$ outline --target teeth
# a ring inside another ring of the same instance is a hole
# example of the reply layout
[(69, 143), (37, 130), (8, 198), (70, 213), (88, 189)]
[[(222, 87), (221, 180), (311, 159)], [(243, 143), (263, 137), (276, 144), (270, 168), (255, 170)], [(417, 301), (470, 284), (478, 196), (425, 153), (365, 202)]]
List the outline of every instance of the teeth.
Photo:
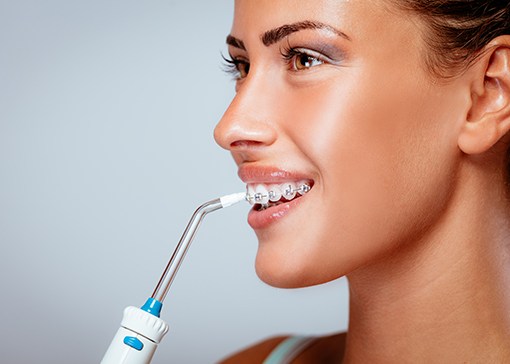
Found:
[(254, 196), (255, 194), (255, 190), (253, 186), (252, 185), (248, 185), (247, 188), (247, 199), (250, 204), (253, 205), (256, 203), (255, 200)]
[(281, 191), (280, 186), (276, 185), (270, 185), (268, 194), (270, 202), (275, 202), (280, 200), (282, 196), (282, 192)]
[(256, 186), (255, 191), (255, 202), (263, 205), (267, 205), (269, 200), (269, 195), (265, 185), (260, 184)]
[(246, 198), (252, 206), (256, 204), (261, 205), (261, 209), (267, 208), (273, 205), (278, 205), (283, 203), (282, 196), (284, 200), (290, 201), (295, 198), (298, 194), (301, 196), (307, 193), (311, 190), (310, 184), (306, 179), (298, 182), (287, 182), (280, 185), (274, 184), (269, 185), (261, 184), (256, 185), (252, 184), (247, 184), (247, 193)]
[(311, 187), (309, 185), (306, 181), (300, 181), (298, 184), (298, 190), (297, 192), (301, 195), (303, 195), (310, 191)]
[(288, 182), (281, 185), (280, 186), (284, 198), (288, 200), (292, 200), (296, 195), (296, 184), (293, 182)]

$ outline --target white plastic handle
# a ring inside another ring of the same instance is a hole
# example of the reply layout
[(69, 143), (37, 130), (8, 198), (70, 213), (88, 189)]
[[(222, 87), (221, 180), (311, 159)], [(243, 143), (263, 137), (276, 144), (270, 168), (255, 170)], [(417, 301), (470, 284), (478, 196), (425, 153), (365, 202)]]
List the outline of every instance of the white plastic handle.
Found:
[(121, 325), (102, 360), (100, 364), (149, 364), (159, 343), (168, 330), (168, 324), (161, 319), (145, 311), (135, 307), (130, 306), (125, 309)]

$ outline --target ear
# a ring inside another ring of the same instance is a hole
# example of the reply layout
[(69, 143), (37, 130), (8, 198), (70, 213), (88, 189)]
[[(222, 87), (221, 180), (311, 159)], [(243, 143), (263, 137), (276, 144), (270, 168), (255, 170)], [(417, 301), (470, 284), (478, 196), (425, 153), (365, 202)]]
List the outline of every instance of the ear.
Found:
[(485, 47), (480, 56), (476, 61), (473, 69), (475, 76), (471, 91), (472, 104), (470, 110), (459, 134), (458, 143), (459, 148), (466, 154), (478, 154), (487, 151), (501, 139), (510, 129), (510, 36), (502, 36), (495, 39)]

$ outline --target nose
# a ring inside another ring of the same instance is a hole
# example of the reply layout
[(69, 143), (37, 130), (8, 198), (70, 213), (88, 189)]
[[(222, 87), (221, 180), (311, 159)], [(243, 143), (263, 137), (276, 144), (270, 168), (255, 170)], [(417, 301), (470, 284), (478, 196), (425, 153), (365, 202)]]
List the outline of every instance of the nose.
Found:
[(234, 153), (238, 151), (261, 150), (262, 147), (266, 147), (271, 145), (277, 140), (277, 134), (274, 123), (271, 118), (273, 108), (271, 98), (275, 99), (267, 90), (271, 90), (270, 86), (264, 87), (263, 81), (259, 82), (254, 78), (243, 81), (245, 84), (241, 86), (233, 100), (214, 130), (214, 137), (217, 143), (223, 148), (229, 150)]

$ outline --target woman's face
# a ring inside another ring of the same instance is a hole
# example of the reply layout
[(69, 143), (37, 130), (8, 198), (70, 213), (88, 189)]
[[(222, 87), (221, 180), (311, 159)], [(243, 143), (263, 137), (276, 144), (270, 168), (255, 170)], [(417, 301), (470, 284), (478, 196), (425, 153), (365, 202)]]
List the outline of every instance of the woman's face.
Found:
[(239, 168), (239, 176), (247, 184), (253, 187), (304, 181), (313, 186), (309, 192), (290, 201), (257, 212), (257, 205), (250, 213), (248, 219), (259, 240), (256, 267), (258, 275), (269, 284), (284, 287), (303, 286), (325, 282), (404, 250), (402, 246), (411, 247), (440, 219), (452, 190), (459, 154), (456, 136), (467, 113), (469, 96), (458, 90), (461, 78), (445, 84), (434, 80), (423, 65), (426, 51), (421, 33), (424, 29), (418, 18), (403, 13), (382, 0), (326, 0), (322, 1), (268, 0), (236, 0), (233, 26), (228, 40), (229, 52), (237, 67), (236, 96), (215, 130), (215, 138), (220, 145), (230, 151)]

